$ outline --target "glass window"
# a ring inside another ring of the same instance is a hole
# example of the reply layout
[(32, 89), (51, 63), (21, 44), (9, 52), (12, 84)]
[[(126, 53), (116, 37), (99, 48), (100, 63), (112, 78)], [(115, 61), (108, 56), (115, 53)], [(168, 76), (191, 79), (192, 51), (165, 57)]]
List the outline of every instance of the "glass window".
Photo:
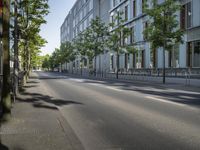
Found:
[(191, 2), (190, 2), (186, 4), (187, 8), (187, 15), (186, 13), (187, 19), (187, 28), (190, 28), (192, 25), (192, 15)]
[(127, 22), (128, 18), (128, 6), (125, 6), (125, 19)]
[(136, 0), (134, 0), (133, 3), (133, 18), (136, 17)]
[(194, 50), (193, 59), (193, 63), (194, 67), (200, 67), (200, 41), (196, 41), (195, 43), (194, 41)]

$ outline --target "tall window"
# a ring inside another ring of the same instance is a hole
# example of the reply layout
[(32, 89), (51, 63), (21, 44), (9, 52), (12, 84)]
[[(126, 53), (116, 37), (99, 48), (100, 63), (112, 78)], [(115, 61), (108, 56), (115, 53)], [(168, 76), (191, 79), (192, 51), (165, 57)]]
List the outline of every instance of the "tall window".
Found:
[(145, 50), (142, 50), (142, 54), (141, 63), (141, 68), (144, 68), (145, 66)]
[(192, 6), (191, 2), (190, 2), (186, 3), (186, 4), (182, 6), (180, 17), (180, 25), (181, 29), (184, 29), (192, 27)]
[(130, 38), (130, 43), (133, 44), (134, 42), (134, 27), (131, 27), (130, 30), (131, 31)]
[(112, 70), (114, 67), (114, 55), (111, 55), (111, 59), (110, 64)]
[(192, 25), (192, 10), (191, 5), (192, 7), (191, 2), (190, 2), (186, 4), (187, 12), (186, 17), (187, 15), (187, 28), (190, 28)]
[[(148, 22), (146, 20), (143, 24), (143, 30), (144, 32), (147, 27), (148, 29)], [(147, 39), (147, 35), (143, 34), (144, 38), (145, 41)]]
[(186, 25), (185, 27), (186, 17), (186, 5), (183, 5), (180, 12), (180, 27), (181, 29), (185, 29)]
[(187, 45), (187, 67), (192, 67), (192, 42), (188, 42)]
[(125, 19), (127, 22), (128, 18), (128, 6), (125, 6)]
[(113, 0), (113, 7), (117, 6), (116, 5), (116, 0)]
[(125, 69), (128, 69), (129, 65), (130, 57), (129, 59), (130, 55), (127, 53), (125, 53)]
[(194, 54), (193, 59), (193, 66), (196, 67), (200, 67), (200, 41), (195, 41), (194, 44), (194, 52), (193, 56)]
[(145, 0), (142, 0), (142, 13), (144, 13), (145, 5)]
[(134, 0), (133, 3), (133, 18), (137, 17), (136, 16), (136, 10), (137, 12), (136, 7), (136, 0)]

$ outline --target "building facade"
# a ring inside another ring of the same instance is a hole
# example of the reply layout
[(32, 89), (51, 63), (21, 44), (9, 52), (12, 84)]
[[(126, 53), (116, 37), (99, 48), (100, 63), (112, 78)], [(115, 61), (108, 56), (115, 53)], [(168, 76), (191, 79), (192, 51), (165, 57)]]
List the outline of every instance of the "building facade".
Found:
[[(76, 37), (78, 33), (86, 29), (90, 24), (90, 20), (94, 18), (95, 16), (99, 16), (106, 24), (113, 21), (114, 16), (119, 12), (123, 12), (123, 16), (126, 21), (124, 25), (131, 29), (131, 33), (130, 37), (126, 40), (127, 44), (135, 45), (137, 49), (137, 53), (133, 54), (125, 53), (120, 55), (120, 64), (119, 62), (120, 69), (128, 71), (130, 69), (163, 68), (163, 49), (161, 48), (153, 50), (150, 46), (150, 43), (146, 41), (143, 32), (149, 20), (149, 17), (145, 15), (143, 6), (144, 0), (78, 0), (73, 7), (66, 18), (61, 28), (61, 42), (68, 41), (72, 41)], [(177, 19), (180, 20), (180, 28), (184, 29), (183, 43), (175, 46), (172, 51), (165, 51), (165, 55), (166, 59), (165, 63), (167, 68), (200, 68), (200, 4), (200, 0), (181, 0), (182, 8), (180, 12), (177, 12)], [(97, 57), (96, 67), (97, 71), (102, 72), (109, 72), (116, 71), (116, 55), (113, 51), (109, 51)], [(70, 64), (69, 66), (76, 67), (76, 69), (81, 68), (77, 59), (75, 65)], [(159, 3), (161, 3), (165, 0), (158, 0)], [(149, 3), (152, 0), (148, 0)]]

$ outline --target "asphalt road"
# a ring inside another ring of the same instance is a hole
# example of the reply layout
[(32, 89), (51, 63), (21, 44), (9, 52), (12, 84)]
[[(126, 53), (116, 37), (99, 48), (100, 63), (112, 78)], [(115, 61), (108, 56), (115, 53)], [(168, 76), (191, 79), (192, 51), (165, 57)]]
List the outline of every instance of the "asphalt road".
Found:
[(137, 150), (150, 149), (154, 150), (158, 149), (167, 150), (177, 149), (184, 150), (200, 150), (200, 93), (197, 91), (187, 91), (174, 89), (150, 84), (127, 83), (110, 81), (98, 81), (65, 76), (58, 73), (54, 73), (36, 72), (39, 79), (39, 83), (43, 88), (53, 99), (59, 100), (54, 103), (58, 108), (86, 150)]

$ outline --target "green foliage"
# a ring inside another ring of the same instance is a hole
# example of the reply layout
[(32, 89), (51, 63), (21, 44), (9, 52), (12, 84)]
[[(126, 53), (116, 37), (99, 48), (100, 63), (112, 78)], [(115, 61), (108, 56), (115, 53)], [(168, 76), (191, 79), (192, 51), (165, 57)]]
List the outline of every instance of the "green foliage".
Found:
[(114, 20), (111, 24), (110, 22), (111, 33), (110, 31), (108, 38), (107, 43), (108, 48), (112, 51), (115, 51), (117, 54), (124, 53), (126, 48), (129, 46), (125, 44), (124, 41), (130, 34), (130, 29), (124, 25), (124, 24), (126, 20), (122, 18), (123, 12), (118, 12), (117, 15), (116, 14)]
[(51, 68), (50, 63), (50, 59), (49, 61), (50, 57), (48, 54), (44, 56), (42, 56), (42, 68), (45, 69), (49, 70)]
[(45, 39), (42, 38), (39, 34), (41, 25), (46, 23), (45, 19), (44, 18), (49, 12), (48, 0), (23, 0), (18, 2), (18, 20), (19, 40), (19, 50), (23, 67), (26, 71), (30, 71), (31, 68), (34, 67), (38, 66), (38, 63), (41, 63), (39, 55), (41, 51), (41, 48), (47, 43)]
[(145, 10), (146, 14), (150, 17), (150, 21), (148, 23), (148, 27), (145, 29), (144, 34), (146, 37), (147, 41), (151, 42), (152, 48), (156, 48), (163, 47), (167, 50), (171, 50), (173, 46), (177, 44), (178, 43), (182, 42), (182, 38), (183, 32), (180, 28), (179, 26), (179, 22), (177, 19), (177, 11), (180, 11), (180, 7), (181, 9), (179, 2), (172, 0), (165, 0), (162, 4), (158, 4), (156, 0), (153, 0), (152, 5), (153, 3), (153, 7), (151, 8), (147, 4)]
[(105, 45), (106, 39), (105, 41), (107, 34), (108, 36), (108, 27), (103, 23), (99, 17), (94, 18), (96, 19), (91, 20), (91, 24), (89, 28), (88, 27), (84, 33), (83, 31), (83, 35), (84, 39), (83, 42), (85, 46), (84, 51), (86, 50), (86, 54), (88, 57), (90, 61), (98, 55), (102, 53), (105, 49), (106, 47), (106, 43)]
[(118, 12), (115, 16), (113, 21), (114, 22), (110, 23), (111, 32), (109, 34), (107, 41), (107, 45), (110, 50), (116, 52), (117, 56), (116, 63), (117, 64), (116, 71), (116, 78), (118, 78), (119, 64), (119, 54), (121, 54), (128, 51), (126, 49), (131, 50), (131, 47), (125, 43), (125, 38), (126, 40), (129, 36), (131, 32), (129, 28), (124, 25), (124, 24), (126, 20), (122, 18), (123, 12)]
[[(61, 65), (66, 62), (69, 62), (75, 60), (75, 58), (77, 54), (75, 50), (74, 49), (74, 45), (73, 47), (72, 43), (67, 41), (67, 42), (62, 43), (60, 47), (61, 48), (56, 48), (52, 54), (49, 58), (44, 60), (43, 62), (43, 66), (45, 66), (42, 68), (51, 68), (52, 70), (60, 65)], [(47, 66), (49, 67), (46, 67)]]

